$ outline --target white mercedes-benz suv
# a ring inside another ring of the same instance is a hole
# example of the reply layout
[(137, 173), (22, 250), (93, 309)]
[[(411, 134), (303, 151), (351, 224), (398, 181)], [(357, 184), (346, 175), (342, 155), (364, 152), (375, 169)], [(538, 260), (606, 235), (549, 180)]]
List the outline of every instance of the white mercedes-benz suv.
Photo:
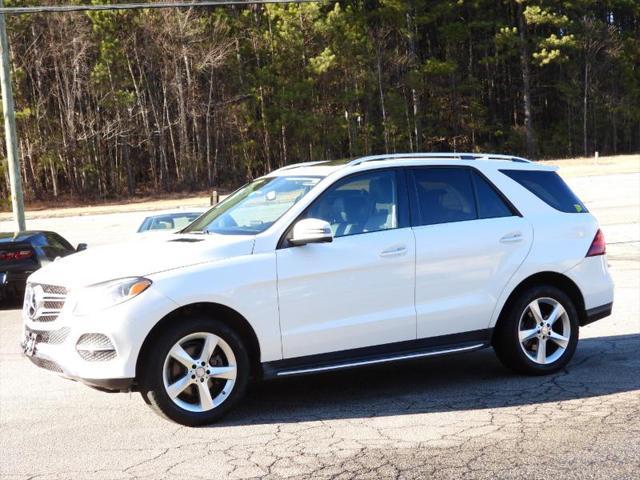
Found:
[(23, 312), (23, 352), (36, 365), (99, 389), (114, 391), (138, 391), (159, 414), (187, 426), (215, 422), (241, 399), (251, 379), (283, 377), (471, 351), (492, 346), (503, 363), (517, 372), (535, 375), (557, 372), (571, 360), (578, 341), (579, 327), (611, 314), (613, 287), (606, 260), (604, 238), (595, 219), (554, 170), (516, 157), (487, 154), (427, 154), (369, 156), (348, 162), (316, 162), (286, 166), (244, 186), (176, 234), (88, 250), (49, 264), (29, 277)]

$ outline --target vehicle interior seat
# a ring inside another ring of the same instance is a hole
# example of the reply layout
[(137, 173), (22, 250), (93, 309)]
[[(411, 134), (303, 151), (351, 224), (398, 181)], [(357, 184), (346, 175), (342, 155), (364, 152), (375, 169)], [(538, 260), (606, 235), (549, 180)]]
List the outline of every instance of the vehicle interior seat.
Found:
[(157, 230), (172, 229), (174, 228), (174, 224), (173, 220), (169, 219), (157, 219), (153, 224), (150, 229), (151, 230)]
[(365, 226), (365, 231), (369, 232), (394, 228), (396, 216), (395, 207), (395, 195), (393, 182), (390, 177), (386, 176), (372, 179), (369, 190), (371, 202), (370, 209), (370, 214)]
[(426, 190), (425, 194), (420, 196), (421, 201), (420, 208), (422, 220), (425, 224), (437, 224), (449, 221), (449, 213), (448, 209), (444, 204), (444, 198), (447, 192), (443, 189), (424, 189)]
[(364, 191), (343, 191), (339, 197), (337, 197), (334, 203), (334, 210), (338, 215), (338, 223), (331, 226), (336, 229), (334, 232), (335, 236), (351, 235), (365, 232), (364, 227), (368, 217), (368, 210), (369, 204), (368, 197), (368, 193)]

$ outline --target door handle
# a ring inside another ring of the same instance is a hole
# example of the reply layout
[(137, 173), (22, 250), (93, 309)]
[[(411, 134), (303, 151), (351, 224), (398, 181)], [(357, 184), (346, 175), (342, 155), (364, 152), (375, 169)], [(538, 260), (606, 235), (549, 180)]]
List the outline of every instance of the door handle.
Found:
[(522, 241), (524, 238), (521, 232), (513, 232), (508, 234), (507, 234), (500, 238), (500, 242), (503, 243), (516, 243)]
[(403, 255), (407, 253), (407, 247), (403, 245), (399, 245), (401, 246), (394, 246), (386, 249), (381, 252), (380, 255), (382, 257), (386, 257), (399, 256)]

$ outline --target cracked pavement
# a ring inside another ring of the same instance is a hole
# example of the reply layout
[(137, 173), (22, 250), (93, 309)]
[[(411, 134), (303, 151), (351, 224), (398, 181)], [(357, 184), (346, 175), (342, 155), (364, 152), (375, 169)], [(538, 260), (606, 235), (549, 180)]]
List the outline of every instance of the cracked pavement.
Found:
[(616, 197), (604, 191), (611, 178), (576, 179), (572, 185), (601, 220), (609, 245), (609, 257), (616, 286), (614, 315), (583, 328), (576, 355), (566, 369), (555, 375), (537, 378), (514, 375), (501, 366), (491, 350), (328, 374), (254, 384), (245, 401), (220, 424), (201, 428), (182, 427), (158, 418), (136, 394), (104, 394), (34, 367), (19, 354), (20, 319), (18, 310), (10, 308), (0, 311), (0, 478), (21, 480), (96, 479), (220, 479), (269, 478), (273, 479), (430, 478), (636, 478), (640, 477), (640, 200), (637, 188), (638, 174), (616, 177)]

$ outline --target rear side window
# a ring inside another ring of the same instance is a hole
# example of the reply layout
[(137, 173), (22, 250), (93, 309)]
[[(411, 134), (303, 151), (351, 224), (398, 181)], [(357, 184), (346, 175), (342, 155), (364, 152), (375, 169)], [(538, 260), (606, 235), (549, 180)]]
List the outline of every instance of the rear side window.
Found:
[(63, 237), (53, 232), (49, 232), (47, 236), (50, 246), (62, 250), (73, 250), (73, 248)]
[(501, 172), (517, 182), (553, 208), (562, 212), (569, 213), (584, 213), (588, 212), (585, 206), (556, 172), (548, 171), (516, 170), (501, 170)]
[(476, 193), (479, 219), (484, 219), (497, 218), (513, 216), (514, 214), (510, 206), (508, 206), (500, 195), (493, 186), (478, 173), (473, 172), (472, 175)]
[(473, 220), (478, 218), (472, 180), (468, 169), (464, 168), (420, 168), (412, 169), (416, 195), (418, 203), (418, 225), (428, 225)]

